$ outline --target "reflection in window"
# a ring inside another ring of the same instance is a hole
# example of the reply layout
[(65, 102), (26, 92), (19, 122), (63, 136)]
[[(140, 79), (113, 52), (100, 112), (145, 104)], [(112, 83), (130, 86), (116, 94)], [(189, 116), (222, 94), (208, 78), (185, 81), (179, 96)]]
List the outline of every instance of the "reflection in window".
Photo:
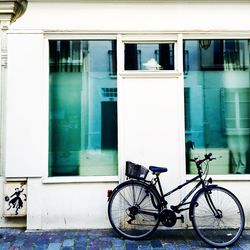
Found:
[(225, 88), (223, 89), (222, 90), (222, 99), (224, 107), (223, 106), (224, 115), (223, 113), (224, 123), (223, 128), (226, 133), (231, 133), (235, 131), (241, 131), (241, 133), (249, 133), (250, 131), (250, 118), (249, 114), (250, 102), (250, 89), (246, 88)]
[[(210, 174), (239, 174), (250, 173), (250, 82), (249, 59), (249, 40), (210, 40), (206, 47), (202, 47), (201, 40), (186, 40), (184, 43), (185, 56), (184, 61), (184, 69), (189, 69), (185, 71), (185, 112), (186, 134), (186, 142), (190, 141), (194, 141), (196, 145), (195, 150), (188, 150), (189, 157), (196, 156), (202, 157), (206, 152), (212, 152), (214, 156), (218, 159), (210, 163)], [(187, 168), (187, 173), (196, 173), (195, 168), (193, 164), (188, 163)]]
[(50, 82), (49, 135), (49, 176), (62, 176), (85, 175), (89, 176), (100, 175), (117, 175), (117, 89), (116, 78), (109, 76), (116, 74), (116, 41), (87, 41), (79, 40), (75, 41), (63, 40), (49, 40), (50, 66)]
[(174, 70), (174, 44), (172, 43), (167, 44), (143, 43), (137, 44), (133, 44), (127, 43), (129, 44), (125, 44), (125, 70)]
[(244, 51), (245, 49), (245, 43), (241, 40), (209, 40), (210, 44), (208, 48), (201, 48), (201, 68), (204, 70), (224, 70), (228, 71), (233, 70), (246, 70), (246, 64), (249, 59), (245, 57)]

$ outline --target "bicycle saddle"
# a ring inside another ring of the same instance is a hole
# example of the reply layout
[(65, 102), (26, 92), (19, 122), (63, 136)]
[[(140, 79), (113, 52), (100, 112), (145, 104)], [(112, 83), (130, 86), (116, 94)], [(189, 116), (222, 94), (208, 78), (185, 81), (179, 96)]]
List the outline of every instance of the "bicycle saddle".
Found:
[(154, 173), (161, 173), (166, 172), (169, 170), (167, 168), (154, 166), (150, 166), (149, 169)]

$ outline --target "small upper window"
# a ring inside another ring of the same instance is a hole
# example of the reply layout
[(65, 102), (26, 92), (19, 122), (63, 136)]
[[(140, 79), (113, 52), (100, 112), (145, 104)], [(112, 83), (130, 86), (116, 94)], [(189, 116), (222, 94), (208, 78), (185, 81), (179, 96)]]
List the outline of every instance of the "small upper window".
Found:
[(138, 43), (140, 44), (133, 43), (125, 44), (125, 70), (150, 70), (154, 71), (163, 70), (174, 70), (174, 43), (159, 43), (161, 44), (153, 43)]

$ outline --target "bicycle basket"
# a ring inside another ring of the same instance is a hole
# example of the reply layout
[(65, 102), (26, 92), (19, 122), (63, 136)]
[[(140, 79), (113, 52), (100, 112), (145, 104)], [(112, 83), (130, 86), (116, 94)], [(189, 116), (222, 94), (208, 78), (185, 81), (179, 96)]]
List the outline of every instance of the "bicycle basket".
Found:
[(127, 177), (137, 179), (144, 180), (146, 177), (149, 171), (148, 169), (138, 164), (133, 163), (129, 161), (127, 161), (126, 164), (126, 173), (125, 173)]

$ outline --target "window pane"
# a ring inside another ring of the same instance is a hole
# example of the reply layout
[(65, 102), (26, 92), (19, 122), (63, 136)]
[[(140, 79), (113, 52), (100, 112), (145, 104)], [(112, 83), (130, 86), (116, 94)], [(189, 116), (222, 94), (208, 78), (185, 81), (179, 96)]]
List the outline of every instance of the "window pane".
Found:
[(125, 70), (154, 70), (152, 71), (159, 70), (174, 70), (174, 43), (167, 44), (163, 44), (149, 43), (150, 44), (142, 43), (137, 44), (125, 44)]
[(223, 103), (225, 104), (225, 118), (232, 118), (236, 119), (236, 110), (235, 103), (227, 102)]
[[(205, 153), (212, 152), (214, 156), (217, 160), (210, 163), (210, 174), (239, 174), (250, 173), (250, 114), (249, 110), (250, 100), (249, 42), (248, 40), (235, 40), (188, 40), (184, 41), (184, 58), (185, 90), (189, 89), (188, 96), (185, 96), (185, 102), (186, 142), (195, 141), (196, 149), (192, 150), (186, 146), (187, 154), (187, 158), (192, 157), (203, 157)], [(187, 173), (196, 173), (196, 167), (192, 164), (187, 162)]]
[(49, 176), (62, 176), (85, 175), (89, 176), (102, 175), (117, 175), (117, 88), (116, 77), (112, 77), (116, 74), (116, 41), (86, 41), (53, 40), (49, 41), (50, 63), (50, 83), (49, 138)]

